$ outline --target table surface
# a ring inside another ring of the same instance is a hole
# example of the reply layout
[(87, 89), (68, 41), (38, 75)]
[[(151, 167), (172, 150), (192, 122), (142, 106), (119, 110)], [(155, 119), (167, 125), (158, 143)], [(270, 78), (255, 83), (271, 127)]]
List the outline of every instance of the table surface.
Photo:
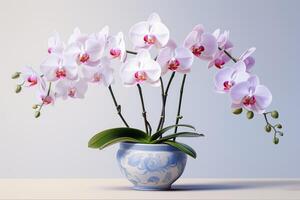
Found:
[(247, 199), (257, 199), (261, 200), (268, 199), (278, 199), (282, 200), (295, 199), (300, 199), (300, 179), (180, 179), (175, 183), (170, 191), (136, 191), (131, 189), (131, 183), (124, 179), (0, 179), (0, 199), (10, 200), (15, 199), (76, 199), (128, 199), (132, 200), (139, 199), (220, 199), (224, 200), (229, 199), (236, 199), (240, 200)]

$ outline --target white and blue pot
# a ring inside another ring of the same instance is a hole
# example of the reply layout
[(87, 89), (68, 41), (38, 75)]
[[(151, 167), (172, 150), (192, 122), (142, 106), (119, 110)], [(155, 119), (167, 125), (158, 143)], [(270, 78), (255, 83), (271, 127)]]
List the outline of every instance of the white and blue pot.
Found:
[(149, 144), (129, 143), (123, 142), (125, 143), (120, 143), (120, 147), (117, 153), (117, 159), (122, 172), (126, 176), (128, 180), (134, 184), (134, 189), (141, 190), (166, 190), (170, 189), (172, 184), (180, 177), (184, 170), (186, 164), (187, 158), (186, 154), (173, 147), (166, 144)]

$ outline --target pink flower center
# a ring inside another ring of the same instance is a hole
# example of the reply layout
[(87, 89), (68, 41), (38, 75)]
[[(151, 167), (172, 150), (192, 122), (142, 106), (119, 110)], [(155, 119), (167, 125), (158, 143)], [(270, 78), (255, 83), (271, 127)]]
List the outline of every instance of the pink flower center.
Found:
[(29, 85), (29, 86), (33, 86), (37, 84), (38, 81), (36, 76), (32, 75), (28, 77), (27, 80), (30, 84)]
[(93, 77), (93, 81), (91, 82), (99, 82), (101, 80), (101, 76), (100, 73), (95, 73)]
[(53, 98), (50, 96), (44, 96), (46, 97), (42, 97), (42, 100), (45, 105), (51, 104), (53, 102)]
[(64, 69), (57, 69), (56, 72), (56, 77), (58, 78), (62, 78), (66, 77), (66, 70)]
[(48, 48), (48, 53), (51, 54), (52, 52), (52, 48)]
[(134, 76), (137, 82), (142, 82), (146, 80), (147, 78), (147, 74), (146, 73), (142, 71), (139, 71), (135, 73)]
[(79, 61), (82, 63), (84, 63), (88, 61), (90, 57), (87, 53), (85, 53), (79, 56)]
[(75, 97), (76, 92), (76, 88), (70, 88), (68, 92), (68, 96), (73, 97)]
[(191, 49), (193, 54), (197, 57), (199, 57), (205, 49), (204, 46), (200, 45), (202, 46), (194, 45), (193, 45)]
[(110, 55), (114, 58), (116, 58), (120, 56), (121, 54), (121, 50), (119, 49), (111, 49), (110, 51)]
[(155, 43), (156, 41), (156, 37), (153, 35), (145, 35), (143, 39), (145, 40), (143, 41), (149, 45), (151, 45)]
[(215, 66), (220, 69), (222, 68), (225, 63), (224, 61), (220, 59), (216, 59), (215, 62)]
[(245, 106), (249, 106), (250, 105), (251, 106), (255, 104), (256, 102), (256, 98), (253, 96), (245, 96), (242, 101), (242, 102)]
[(180, 64), (180, 62), (175, 58), (173, 58), (169, 60), (168, 63), (168, 69), (173, 70), (171, 71), (176, 71), (178, 68)]
[(223, 84), (225, 92), (226, 91), (227, 91), (231, 89), (231, 88), (234, 84), (234, 82), (232, 81), (225, 81)]

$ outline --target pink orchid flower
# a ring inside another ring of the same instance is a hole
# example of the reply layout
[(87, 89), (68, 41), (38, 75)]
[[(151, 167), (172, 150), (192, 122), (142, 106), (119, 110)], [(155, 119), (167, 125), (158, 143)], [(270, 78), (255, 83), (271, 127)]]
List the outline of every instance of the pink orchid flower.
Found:
[(162, 23), (160, 18), (158, 14), (154, 13), (152, 13), (149, 17), (147, 21), (143, 21), (136, 24), (131, 27), (129, 33), (130, 40), (131, 40), (133, 44), (136, 49), (141, 48), (149, 48), (154, 45), (160, 48), (161, 47), (165, 46), (169, 40), (169, 36), (170, 34), (168, 28)]
[(62, 80), (57, 83), (55, 89), (55, 93), (56, 97), (60, 97), (65, 100), (66, 99), (69, 97), (72, 98), (80, 98), (80, 99), (84, 98), (84, 96), (88, 88), (88, 85), (86, 81), (87, 80), (81, 79), (77, 80)]
[(230, 44), (229, 39), (229, 31), (225, 30), (222, 34), (220, 29), (216, 29), (213, 33), (212, 35), (216, 38), (217, 42), (219, 48), (224, 49), (225, 49), (226, 45), (228, 46), (229, 42)]
[(210, 33), (206, 33), (203, 26), (201, 25), (197, 25), (193, 28), (192, 32), (189, 33), (184, 42), (184, 47), (190, 49), (193, 54), (197, 57), (201, 59), (207, 60), (211, 60), (218, 49), (218, 46), (216, 38), (211, 34)]
[(208, 68), (212, 68), (210, 67), (214, 66), (219, 69), (223, 68), (224, 65), (229, 61), (230, 61), (230, 58), (225, 54), (223, 50), (216, 52), (212, 59), (211, 60), (208, 64)]
[(66, 79), (73, 80), (77, 79), (78, 75), (78, 68), (77, 63), (73, 56), (67, 55), (60, 56), (55, 54), (50, 54), (46, 59), (40, 66), (41, 71), (46, 79), (46, 80), (51, 81), (55, 81), (61, 79)]
[(55, 101), (55, 96), (53, 92), (51, 90), (48, 95), (48, 90), (40, 88), (37, 93), (37, 97), (40, 104), (47, 105), (53, 105)]
[(170, 40), (167, 45), (163, 48), (161, 50), (158, 55), (157, 60), (157, 62), (161, 65), (162, 71), (162, 75), (166, 73), (170, 70), (170, 71), (174, 71), (182, 73), (186, 73), (190, 72), (194, 57), (190, 50), (184, 47), (177, 47), (176, 43), (174, 41)]
[(232, 106), (234, 108), (240, 108), (242, 107), (248, 110), (255, 111), (253, 112), (261, 113), (265, 112), (265, 109), (271, 104), (272, 100), (272, 95), (268, 88), (263, 85), (260, 85), (258, 77), (254, 75), (255, 76), (251, 76), (248, 80), (235, 85), (231, 90), (230, 93), (231, 98), (233, 103)]
[(249, 72), (250, 72), (250, 71), (254, 65), (255, 64), (255, 60), (251, 55), (255, 52), (256, 48), (255, 47), (251, 47), (253, 48), (250, 48), (243, 53), (239, 58), (239, 60), (241, 60), (245, 63), (246, 67), (246, 71)]
[(250, 75), (246, 72), (246, 67), (244, 63), (245, 62), (240, 61), (236, 63), (231, 67), (224, 68), (217, 72), (217, 73), (214, 80), (215, 84), (216, 91), (222, 93), (229, 92), (233, 86), (248, 79)]
[(150, 54), (148, 50), (141, 49), (138, 53), (136, 57), (128, 59), (122, 66), (120, 71), (120, 75), (123, 83), (126, 86), (133, 86), (140, 83), (146, 82), (153, 86), (159, 86), (160, 84), (159, 79), (161, 75), (161, 67), (158, 62), (152, 59)]
[(62, 54), (65, 46), (63, 42), (62, 42), (58, 33), (59, 32), (55, 32), (49, 37), (48, 42), (48, 53), (51, 54), (55, 53), (58, 54)]
[(69, 44), (66, 48), (66, 54), (68, 54), (74, 56), (77, 60), (78, 64), (81, 64), (92, 65), (96, 62), (99, 61), (103, 54), (105, 46), (106, 41), (102, 38), (101, 39), (96, 35), (91, 35), (87, 36), (86, 34), (81, 34), (80, 30), (79, 29), (75, 29), (69, 40)]
[(24, 82), (24, 85), (27, 87), (40, 86), (41, 88), (45, 88), (46, 86), (46, 84), (43, 78), (31, 67), (25, 66), (21, 71), (21, 75)]
[(83, 66), (82, 70), (83, 78), (85, 78), (88, 82), (102, 84), (107, 87), (113, 82), (113, 70), (110, 66), (110, 61), (106, 58), (102, 58), (99, 64), (98, 65), (93, 67), (89, 66)]
[(117, 35), (108, 37), (107, 43), (107, 47), (106, 48), (108, 52), (108, 57), (112, 59), (119, 59), (122, 61), (124, 61), (126, 55), (126, 51), (124, 37), (122, 32), (119, 32)]

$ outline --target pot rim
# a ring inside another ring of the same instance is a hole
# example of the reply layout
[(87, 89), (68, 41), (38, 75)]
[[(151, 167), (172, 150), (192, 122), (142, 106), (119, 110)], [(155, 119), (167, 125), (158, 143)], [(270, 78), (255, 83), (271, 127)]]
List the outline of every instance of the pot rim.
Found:
[(181, 152), (180, 150), (174, 147), (167, 144), (151, 144), (141, 143), (125, 142), (121, 142), (120, 145), (120, 149), (124, 149), (129, 150), (127, 149), (133, 150), (150, 151), (176, 151)]

